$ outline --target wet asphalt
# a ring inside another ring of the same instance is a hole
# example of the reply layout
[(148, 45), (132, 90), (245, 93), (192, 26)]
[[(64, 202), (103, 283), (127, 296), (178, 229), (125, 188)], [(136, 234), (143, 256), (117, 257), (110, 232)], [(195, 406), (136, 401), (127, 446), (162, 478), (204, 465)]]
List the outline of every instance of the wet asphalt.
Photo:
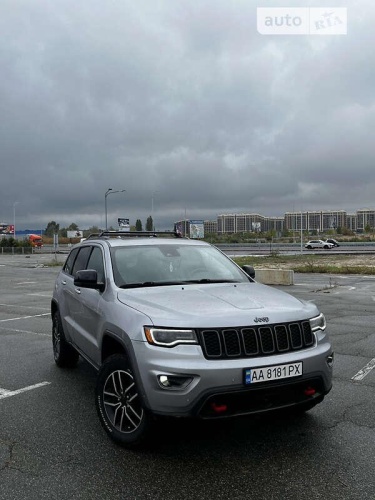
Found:
[(218, 422), (204, 422), (172, 420), (163, 422), (149, 444), (141, 450), (127, 450), (113, 444), (101, 428), (94, 405), (95, 371), (82, 359), (74, 370), (61, 370), (55, 366), (52, 355), (50, 305), (54, 281), (60, 267), (47, 267), (52, 260), (64, 261), (65, 255), (0, 256), (0, 500), (85, 499), (299, 499), (367, 499), (375, 497), (375, 369), (370, 368), (375, 362), (375, 276), (295, 275), (295, 284), (281, 289), (299, 298), (314, 301), (325, 315), (335, 354), (334, 387), (322, 404), (300, 417), (275, 416), (237, 419)]

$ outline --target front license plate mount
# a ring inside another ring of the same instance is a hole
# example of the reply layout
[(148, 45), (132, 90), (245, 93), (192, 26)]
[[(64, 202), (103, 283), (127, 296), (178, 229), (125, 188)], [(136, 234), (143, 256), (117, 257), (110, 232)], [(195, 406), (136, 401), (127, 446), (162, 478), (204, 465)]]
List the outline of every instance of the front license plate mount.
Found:
[(261, 367), (245, 369), (244, 374), (244, 381), (245, 385), (251, 385), (256, 383), (281, 380), (285, 379), (294, 378), (302, 376), (303, 372), (303, 362), (293, 362), (295, 363), (290, 363), (278, 365), (274, 365)]

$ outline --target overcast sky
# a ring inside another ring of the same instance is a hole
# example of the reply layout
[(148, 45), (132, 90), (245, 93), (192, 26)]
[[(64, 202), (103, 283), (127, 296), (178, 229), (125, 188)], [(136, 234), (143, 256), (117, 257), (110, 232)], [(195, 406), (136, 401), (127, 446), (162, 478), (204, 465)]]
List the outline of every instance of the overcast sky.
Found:
[[(179, 218), (214, 219), (220, 214), (237, 212), (258, 213), (268, 216), (282, 216), (286, 211), (341, 209), (352, 213), (360, 208), (375, 208), (375, 11), (374, 0), (129, 0), (0, 0), (0, 166), (1, 170), (0, 221), (12, 224), (15, 213), (17, 229), (44, 228), (51, 219), (65, 227), (74, 222), (82, 229), (105, 225), (105, 192), (110, 188), (127, 192), (107, 195), (108, 224), (115, 226), (118, 217), (130, 218), (131, 225), (139, 218), (144, 223), (153, 210), (156, 229), (170, 229)], [(348, 35), (263, 35), (257, 32), (257, 7), (347, 7)]]

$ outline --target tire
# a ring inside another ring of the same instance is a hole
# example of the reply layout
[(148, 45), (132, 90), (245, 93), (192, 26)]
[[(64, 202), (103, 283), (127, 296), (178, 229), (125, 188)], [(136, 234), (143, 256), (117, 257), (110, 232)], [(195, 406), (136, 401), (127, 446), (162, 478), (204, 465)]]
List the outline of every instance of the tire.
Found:
[(325, 244), (324, 249), (329, 249), (330, 247), (326, 245)]
[(312, 247), (313, 246), (309, 245), (308, 244), (307, 249), (312, 249)]
[(62, 368), (72, 368), (76, 366), (78, 362), (79, 358), (79, 354), (71, 345), (66, 342), (62, 326), (60, 315), (58, 311), (56, 311), (53, 316), (52, 325), (52, 338), (53, 350), (54, 358), (56, 365)]
[(126, 357), (120, 354), (115, 354), (107, 359), (103, 364), (98, 374), (96, 389), (96, 406), (99, 418), (104, 429), (111, 439), (122, 446), (131, 447), (137, 446), (144, 442), (151, 429), (152, 415), (144, 408), (137, 383), (134, 377)]

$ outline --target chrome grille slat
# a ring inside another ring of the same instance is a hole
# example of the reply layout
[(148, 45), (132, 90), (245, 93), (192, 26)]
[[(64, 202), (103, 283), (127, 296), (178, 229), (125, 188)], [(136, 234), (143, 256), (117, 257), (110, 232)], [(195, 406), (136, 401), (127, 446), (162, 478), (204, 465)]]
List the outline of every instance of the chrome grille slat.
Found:
[(311, 329), (309, 321), (303, 321), (290, 323), (258, 326), (203, 330), (198, 330), (200, 343), (202, 346), (205, 357), (209, 359), (219, 359), (238, 358), (257, 357), (275, 355), (281, 353), (285, 353), (308, 348), (313, 346), (315, 342), (315, 336)]

